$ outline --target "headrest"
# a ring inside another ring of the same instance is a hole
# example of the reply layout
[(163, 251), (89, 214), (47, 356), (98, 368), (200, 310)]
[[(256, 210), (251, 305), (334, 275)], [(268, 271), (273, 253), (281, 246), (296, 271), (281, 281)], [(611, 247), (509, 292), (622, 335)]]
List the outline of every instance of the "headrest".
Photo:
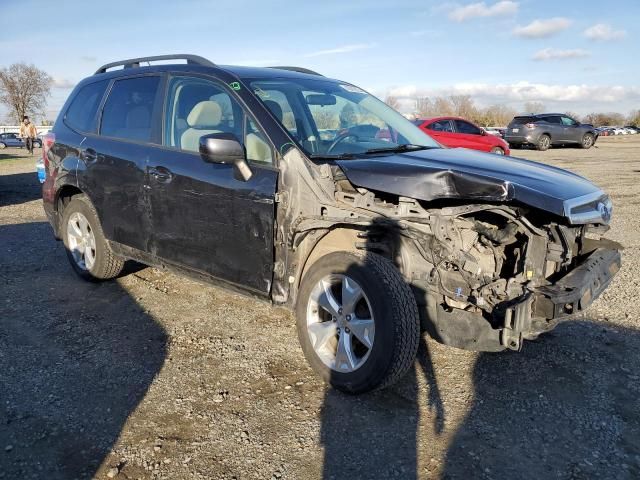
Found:
[(196, 104), (188, 115), (187, 120), (188, 125), (193, 128), (201, 128), (214, 127), (220, 124), (222, 117), (222, 110), (218, 103), (214, 101), (209, 100), (205, 101), (202, 101)]
[(274, 115), (281, 123), (283, 120), (283, 112), (281, 106), (275, 101), (271, 100), (267, 100), (263, 102), (267, 107)]

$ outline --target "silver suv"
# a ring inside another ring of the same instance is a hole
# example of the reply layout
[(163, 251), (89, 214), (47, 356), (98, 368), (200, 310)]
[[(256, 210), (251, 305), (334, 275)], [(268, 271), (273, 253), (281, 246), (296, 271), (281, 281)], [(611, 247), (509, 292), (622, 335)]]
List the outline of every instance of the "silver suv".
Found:
[(599, 134), (592, 125), (583, 124), (564, 114), (539, 114), (535, 115), (516, 116), (509, 124), (504, 138), (513, 149), (524, 145), (531, 145), (543, 151), (554, 145), (574, 144), (586, 149), (594, 145)]

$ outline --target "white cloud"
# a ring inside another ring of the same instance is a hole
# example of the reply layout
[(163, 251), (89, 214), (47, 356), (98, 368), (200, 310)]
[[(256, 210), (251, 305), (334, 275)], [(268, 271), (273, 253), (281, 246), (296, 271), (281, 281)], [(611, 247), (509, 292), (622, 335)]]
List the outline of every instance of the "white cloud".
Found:
[(527, 38), (541, 38), (548, 37), (568, 28), (572, 22), (568, 19), (560, 17), (549, 18), (551, 19), (535, 20), (525, 26), (518, 26), (513, 31), (514, 35)]
[(537, 61), (556, 60), (567, 60), (586, 57), (590, 56), (590, 52), (582, 49), (569, 49), (563, 50), (551, 48), (547, 48), (540, 50), (533, 55), (532, 59)]
[(585, 37), (591, 40), (602, 41), (620, 40), (626, 36), (627, 32), (624, 30), (615, 30), (608, 24), (596, 24), (586, 29), (583, 33)]
[(58, 77), (54, 77), (53, 80), (53, 87), (55, 88), (66, 89), (70, 89), (74, 87), (76, 83), (67, 79)]
[(376, 46), (376, 44), (372, 43), (367, 44), (361, 43), (359, 44), (353, 44), (343, 45), (332, 49), (322, 50), (305, 54), (303, 56), (308, 58), (313, 57), (336, 54), (348, 53), (360, 50), (370, 49)]
[(640, 87), (624, 86), (589, 85), (585, 84), (566, 85), (535, 83), (521, 81), (514, 83), (497, 84), (479, 83), (459, 83), (449, 87), (437, 88), (422, 87), (415, 85), (408, 85), (392, 87), (385, 92), (376, 91), (379, 96), (392, 95), (400, 98), (402, 111), (411, 111), (416, 98), (426, 96), (469, 95), (480, 105), (503, 104), (510, 105), (517, 109), (521, 107), (524, 102), (531, 101), (540, 101), (545, 103), (547, 107), (557, 109), (568, 108), (586, 113), (590, 110), (601, 108), (614, 109), (626, 111), (630, 102), (640, 102)]
[(463, 6), (458, 6), (449, 13), (449, 18), (457, 22), (462, 22), (473, 18), (503, 16), (514, 15), (518, 9), (518, 3), (510, 0), (504, 0), (488, 6), (485, 2), (479, 2), (470, 4)]
[(460, 22), (475, 18), (515, 15), (518, 9), (518, 3), (512, 1), (506, 0), (504, 1), (500, 1), (492, 5), (488, 5), (484, 2), (479, 2), (457, 7), (449, 13), (449, 19)]

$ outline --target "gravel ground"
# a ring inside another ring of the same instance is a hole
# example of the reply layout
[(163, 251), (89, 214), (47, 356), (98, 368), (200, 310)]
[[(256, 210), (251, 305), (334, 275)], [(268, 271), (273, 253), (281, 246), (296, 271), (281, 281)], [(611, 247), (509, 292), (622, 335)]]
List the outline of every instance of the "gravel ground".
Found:
[(640, 281), (639, 249), (640, 239), (640, 138), (602, 138), (592, 150), (555, 149), (545, 152), (518, 150), (515, 155), (546, 162), (584, 174), (611, 192), (615, 207), (610, 237), (625, 244), (624, 267), (609, 288), (580, 321), (567, 322), (517, 353), (481, 354), (445, 347), (425, 338), (414, 370), (396, 386), (381, 392), (352, 398), (329, 389), (312, 374), (297, 343), (293, 318), (287, 311), (165, 272), (132, 264), (118, 281), (100, 284), (83, 283), (72, 273), (61, 244), (54, 241), (42, 210), (33, 158), (9, 149), (0, 152), (0, 479), (143, 478), (271, 479), (442, 478), (517, 478), (524, 479), (639, 478), (640, 472), (640, 327), (636, 311)]

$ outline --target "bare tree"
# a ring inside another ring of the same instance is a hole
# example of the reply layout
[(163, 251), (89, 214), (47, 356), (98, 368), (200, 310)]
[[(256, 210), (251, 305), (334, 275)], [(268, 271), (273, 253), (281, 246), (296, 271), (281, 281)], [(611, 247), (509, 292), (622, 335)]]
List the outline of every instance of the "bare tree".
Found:
[(470, 95), (453, 95), (448, 98), (451, 108), (453, 115), (461, 117), (467, 119), (474, 119), (477, 115), (478, 111)]
[(628, 125), (640, 126), (640, 110), (633, 110), (635, 111), (631, 111), (627, 119)]
[(433, 103), (430, 98), (426, 97), (418, 97), (415, 101), (415, 110), (416, 114), (420, 117), (428, 117), (433, 116)]
[(9, 109), (11, 118), (19, 124), (25, 115), (43, 115), (53, 80), (47, 73), (39, 69), (34, 64), (17, 63), (6, 68), (0, 69), (0, 103), (5, 104)]
[(536, 101), (525, 102), (524, 109), (525, 113), (534, 114), (544, 113), (544, 112), (546, 108), (545, 106), (542, 102)]
[(339, 127), (339, 118), (334, 112), (321, 110), (313, 114), (316, 124), (319, 129), (335, 129)]
[(395, 110), (398, 110), (399, 106), (399, 101), (397, 97), (391, 95), (387, 95), (386, 99), (385, 97), (385, 102), (387, 105)]

